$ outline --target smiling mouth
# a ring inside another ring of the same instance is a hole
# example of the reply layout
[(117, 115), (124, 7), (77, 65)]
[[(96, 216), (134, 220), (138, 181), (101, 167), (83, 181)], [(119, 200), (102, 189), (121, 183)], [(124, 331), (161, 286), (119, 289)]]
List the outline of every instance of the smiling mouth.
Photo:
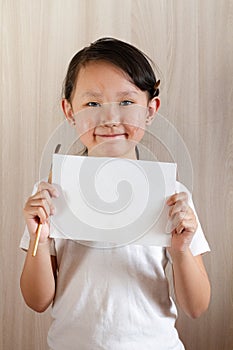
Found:
[(127, 134), (125, 133), (123, 134), (116, 134), (104, 135), (100, 135), (96, 134), (96, 136), (110, 138), (114, 138), (122, 136), (127, 136)]

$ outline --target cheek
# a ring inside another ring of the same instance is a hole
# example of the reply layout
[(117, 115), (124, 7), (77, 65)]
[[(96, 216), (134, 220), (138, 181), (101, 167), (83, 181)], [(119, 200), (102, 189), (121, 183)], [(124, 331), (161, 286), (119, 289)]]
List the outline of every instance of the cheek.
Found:
[(88, 148), (92, 145), (93, 141), (93, 137), (94, 129), (93, 125), (88, 121), (80, 122), (81, 121), (77, 122), (76, 123), (76, 131), (80, 141), (81, 141), (83, 145), (84, 145)]
[(144, 128), (140, 127), (135, 125), (136, 126), (131, 126), (127, 125), (125, 128), (127, 133), (128, 133), (130, 139), (131, 139), (135, 140), (140, 141), (144, 135), (145, 131)]
[(96, 124), (94, 120), (89, 118), (85, 118), (85, 116), (80, 116), (80, 117), (76, 119), (76, 128), (77, 132), (80, 137), (86, 137), (91, 135), (91, 133), (92, 135), (95, 127), (96, 127), (95, 123)]
[(132, 117), (130, 118), (124, 119), (124, 124), (126, 131), (131, 138), (136, 139), (141, 139), (143, 136), (145, 132), (145, 116), (143, 115), (138, 115), (137, 117), (135, 114), (133, 119)]
[(146, 109), (143, 107), (139, 108), (139, 106), (133, 106), (133, 108), (129, 108), (129, 113), (125, 114), (123, 118), (122, 119), (122, 123), (126, 125), (126, 127), (127, 127), (133, 131), (134, 130), (140, 129), (145, 130), (145, 125), (147, 109)]
[(88, 149), (89, 148), (92, 146), (93, 142), (93, 133), (90, 134), (88, 131), (87, 133), (85, 133), (80, 136), (80, 140), (84, 146), (85, 145)]

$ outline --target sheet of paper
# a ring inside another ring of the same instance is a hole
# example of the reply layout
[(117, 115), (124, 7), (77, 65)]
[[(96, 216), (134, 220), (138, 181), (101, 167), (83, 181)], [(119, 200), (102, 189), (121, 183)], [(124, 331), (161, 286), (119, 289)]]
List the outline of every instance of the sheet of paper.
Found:
[(56, 208), (56, 214), (51, 217), (51, 237), (75, 240), (80, 241), (111, 242), (117, 245), (134, 244), (164, 246), (169, 246), (171, 237), (170, 233), (167, 228), (169, 207), (165, 203), (166, 199), (175, 192), (176, 174), (176, 164), (118, 158), (73, 156), (69, 155), (53, 154), (53, 183), (60, 193), (59, 198), (53, 198), (53, 202)]

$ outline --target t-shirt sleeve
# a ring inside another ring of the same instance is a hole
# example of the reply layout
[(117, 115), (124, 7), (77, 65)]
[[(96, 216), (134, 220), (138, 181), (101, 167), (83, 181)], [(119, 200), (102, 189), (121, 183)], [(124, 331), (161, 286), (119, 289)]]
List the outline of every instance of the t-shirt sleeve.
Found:
[[(186, 188), (186, 186), (181, 183), (177, 181), (176, 182), (176, 192), (186, 192), (188, 195), (188, 203), (189, 205), (192, 209), (195, 215), (197, 220), (198, 226), (191, 243), (190, 245), (190, 249), (193, 255), (196, 256), (210, 251), (210, 248), (206, 238), (203, 231), (199, 220), (197, 215), (190, 191)], [(169, 255), (167, 251), (168, 257)]]
[[(22, 249), (27, 251), (29, 247), (30, 241), (30, 235), (26, 224), (24, 230), (24, 231), (20, 241), (19, 247)], [(51, 239), (50, 251), (50, 255), (56, 256), (56, 252), (55, 248), (54, 239)], [(37, 191), (39, 183), (38, 181), (34, 186), (31, 195), (34, 195)], [(45, 179), (42, 180), (46, 181)]]

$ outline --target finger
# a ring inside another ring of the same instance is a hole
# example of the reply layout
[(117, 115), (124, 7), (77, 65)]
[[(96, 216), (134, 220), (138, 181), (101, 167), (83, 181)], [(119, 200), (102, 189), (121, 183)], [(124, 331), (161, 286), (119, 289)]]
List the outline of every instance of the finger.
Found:
[(172, 205), (169, 211), (169, 216), (171, 217), (177, 213), (180, 212), (187, 212), (189, 207), (187, 202), (182, 200), (178, 200), (173, 206)]
[(172, 220), (171, 227), (172, 230), (177, 228), (179, 224), (180, 225), (184, 220), (190, 220), (190, 218), (188, 218), (186, 212), (179, 212), (177, 213), (173, 216), (171, 220)]
[(176, 234), (178, 234), (178, 235), (186, 232), (189, 233), (187, 232), (191, 233), (195, 233), (196, 229), (196, 227), (195, 222), (194, 222), (191, 220), (183, 220), (176, 228)]
[(170, 206), (176, 203), (178, 200), (185, 201), (187, 202), (188, 200), (188, 194), (185, 192), (178, 192), (180, 193), (176, 193), (169, 197), (167, 201), (165, 202)]
[(40, 199), (35, 199), (30, 201), (30, 208), (35, 207), (39, 207), (43, 208), (44, 212), (46, 213), (46, 217), (48, 217), (54, 213), (55, 211), (54, 207), (49, 205), (50, 204), (46, 201), (47, 200), (42, 198)]
[(172, 225), (171, 227), (176, 229), (179, 226), (187, 222), (192, 222), (195, 229), (196, 232), (196, 230), (198, 225), (196, 217), (191, 208), (189, 206), (189, 209), (185, 212), (180, 212), (176, 213), (172, 219)]
[(52, 200), (48, 191), (46, 190), (42, 190), (42, 191), (35, 194), (34, 196), (30, 197), (29, 198), (25, 206), (25, 212), (30, 211), (31, 207), (42, 207), (46, 213), (47, 217), (50, 215), (53, 215), (55, 212), (55, 208), (53, 204)]
[(55, 208), (51, 199), (49, 192), (46, 190), (42, 190), (41, 192), (37, 192), (34, 196), (30, 197), (28, 201), (29, 206), (39, 206), (44, 207), (45, 211), (46, 211), (47, 215), (54, 214), (55, 212)]
[(31, 218), (30, 217), (34, 219), (35, 219), (37, 216), (42, 224), (44, 224), (45, 223), (47, 219), (47, 215), (43, 208), (38, 206), (36, 207), (31, 207), (29, 212), (28, 210), (27, 213), (27, 218)]
[(42, 202), (46, 207), (46, 209), (49, 205), (48, 215), (55, 212), (55, 208), (53, 204), (52, 200), (48, 191), (49, 190), (41, 190), (43, 191), (36, 193), (37, 194), (32, 197), (31, 196), (31, 201), (34, 201), (35, 199), (40, 200), (42, 200)]
[(38, 192), (41, 192), (43, 190), (47, 190), (50, 194), (51, 197), (57, 197), (59, 196), (59, 192), (58, 191), (54, 185), (50, 184), (47, 182), (41, 182), (38, 187)]

